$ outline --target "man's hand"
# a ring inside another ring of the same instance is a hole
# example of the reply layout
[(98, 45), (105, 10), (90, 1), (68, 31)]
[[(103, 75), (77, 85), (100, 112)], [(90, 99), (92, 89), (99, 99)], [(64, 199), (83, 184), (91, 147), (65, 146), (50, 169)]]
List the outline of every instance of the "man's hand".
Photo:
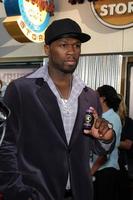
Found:
[(94, 123), (91, 130), (84, 129), (84, 134), (93, 136), (94, 137), (101, 140), (109, 141), (113, 139), (113, 125), (106, 120), (102, 118), (98, 117), (96, 110), (94, 110), (93, 113), (94, 119)]

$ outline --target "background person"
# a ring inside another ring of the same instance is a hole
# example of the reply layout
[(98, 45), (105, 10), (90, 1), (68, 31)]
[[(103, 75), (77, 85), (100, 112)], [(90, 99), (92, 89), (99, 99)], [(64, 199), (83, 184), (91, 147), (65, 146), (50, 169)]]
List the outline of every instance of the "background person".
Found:
[[(3, 95), (3, 82), (4, 81), (0, 80), (0, 146), (1, 146), (4, 135), (5, 125), (4, 121), (5, 121), (3, 117), (3, 110), (4, 112), (4, 117), (9, 115), (9, 112), (7, 115), (7, 109), (3, 103), (2, 101)], [(4, 200), (3, 197), (3, 195), (0, 191), (0, 200)], [(5, 114), (6, 112), (6, 116)]]
[(7, 123), (6, 135), (0, 149), (0, 191), (3, 191), (5, 200), (26, 200), (29, 198), (35, 200), (61, 200), (65, 199), (84, 200), (93, 200), (93, 190), (90, 171), (88, 168), (89, 161), (88, 152), (91, 150), (103, 155), (108, 152), (113, 148), (115, 139), (112, 128), (109, 127), (108, 123), (101, 119), (100, 124), (96, 118), (91, 131), (83, 130), (83, 123), (86, 110), (90, 106), (94, 107), (95, 115), (101, 113), (101, 109), (98, 96), (95, 91), (87, 87), (78, 77), (73, 75), (78, 63), (81, 50), (81, 43), (88, 41), (90, 38), (89, 34), (82, 33), (81, 29), (77, 23), (70, 19), (61, 19), (53, 22), (45, 31), (45, 51), (49, 59), (47, 64), (31, 74), (13, 81), (8, 85), (4, 98), (4, 100), (11, 110), (11, 114)]
[(107, 156), (106, 155), (100, 156), (94, 156), (94, 159), (93, 164), (91, 169), (92, 173), (92, 174), (95, 178), (94, 185), (94, 199), (97, 200), (118, 200), (118, 177), (119, 173), (118, 154), (118, 147), (120, 143), (120, 140), (122, 128), (121, 121), (119, 116), (117, 113), (119, 107), (120, 101), (116, 91), (112, 86), (108, 85), (104, 85), (100, 87), (98, 87), (97, 92), (99, 93), (102, 110), (103, 113), (102, 116), (104, 119), (109, 121), (113, 126), (113, 128), (116, 134), (116, 141), (115, 146), (112, 152)]
[(129, 117), (128, 118), (126, 105), (124, 99), (122, 95), (119, 95), (121, 102), (119, 108), (118, 113), (121, 119), (122, 123), (122, 128), (121, 141), (119, 147), (119, 160), (120, 170), (120, 174), (119, 179), (120, 177), (119, 184), (119, 199), (126, 198), (130, 200), (131, 198), (131, 192), (130, 185), (133, 181), (133, 119)]

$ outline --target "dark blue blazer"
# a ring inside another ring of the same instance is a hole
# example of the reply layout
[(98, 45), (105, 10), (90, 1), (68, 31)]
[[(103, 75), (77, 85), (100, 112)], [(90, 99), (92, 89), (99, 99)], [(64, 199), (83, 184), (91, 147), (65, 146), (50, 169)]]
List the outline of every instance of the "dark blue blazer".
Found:
[(75, 200), (92, 200), (93, 196), (92, 183), (89, 165), (89, 152), (91, 149), (100, 154), (105, 153), (105, 151), (101, 146), (98, 140), (91, 137), (85, 136), (82, 132), (82, 125), (86, 109), (90, 106), (92, 106), (100, 113), (100, 107), (98, 98), (96, 94), (92, 89), (85, 87), (78, 99), (78, 112), (69, 145), (67, 142), (59, 107), (55, 96), (52, 92), (47, 83), (40, 78), (28, 78), (24, 77), (11, 82), (6, 91), (4, 99), (5, 102), (11, 110), (11, 114), (7, 122), (6, 136), (0, 149), (0, 191), (4, 192), (5, 199), (10, 200), (23, 200), (32, 195), (32, 198), (36, 200), (63, 200), (66, 185), (68, 177), (68, 171), (70, 174), (70, 178), (73, 195)]

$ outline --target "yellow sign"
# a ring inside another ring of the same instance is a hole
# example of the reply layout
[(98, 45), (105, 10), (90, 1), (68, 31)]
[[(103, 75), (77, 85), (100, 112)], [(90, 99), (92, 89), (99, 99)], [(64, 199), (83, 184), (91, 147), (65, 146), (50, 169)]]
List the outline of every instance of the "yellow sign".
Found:
[(7, 15), (7, 17), (3, 22), (4, 25), (7, 30), (11, 36), (15, 39), (20, 42), (33, 42), (40, 43), (44, 42), (44, 33), (49, 23), (50, 17), (53, 14), (54, 6), (53, 0), (17, 0), (11, 1), (13, 0), (5, 0), (4, 2)]
[(133, 1), (127, 0), (100, 0), (92, 2), (91, 3), (91, 7), (94, 14), (99, 21), (105, 25), (112, 28), (117, 28), (119, 29), (128, 28), (132, 26), (133, 26)]

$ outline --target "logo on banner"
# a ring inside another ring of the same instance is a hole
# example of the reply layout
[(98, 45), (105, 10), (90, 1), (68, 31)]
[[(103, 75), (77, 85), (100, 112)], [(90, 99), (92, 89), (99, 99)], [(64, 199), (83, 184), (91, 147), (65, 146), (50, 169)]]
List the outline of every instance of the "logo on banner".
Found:
[(133, 26), (133, 1), (127, 0), (97, 0), (99, 1), (95, 1), (91, 2), (91, 7), (94, 14), (99, 21), (103, 24), (107, 26), (112, 28), (121, 29), (128, 28)]
[(11, 36), (15, 39), (20, 42), (30, 42), (28, 41), (39, 43), (44, 42), (44, 33), (49, 23), (51, 15), (53, 15), (54, 9), (54, 5), (53, 0), (52, 1), (48, 0), (5, 0), (4, 2), (5, 8), (7, 15), (7, 17), (3, 22), (7, 30)]

